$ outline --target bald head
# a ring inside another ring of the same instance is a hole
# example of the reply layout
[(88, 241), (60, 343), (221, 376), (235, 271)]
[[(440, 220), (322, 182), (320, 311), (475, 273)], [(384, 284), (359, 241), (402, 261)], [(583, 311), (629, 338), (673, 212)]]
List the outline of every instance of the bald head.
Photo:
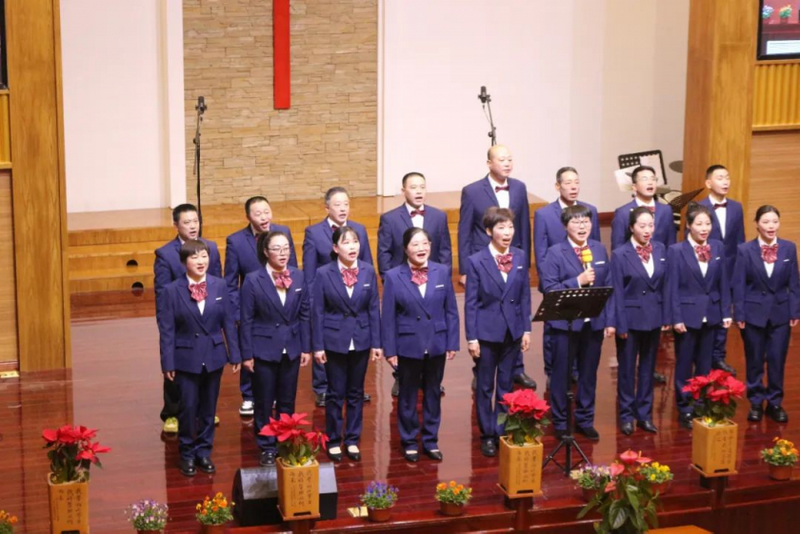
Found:
[(490, 148), (487, 154), (487, 165), (489, 169), (489, 173), (493, 179), (501, 183), (505, 182), (513, 170), (513, 159), (510, 150), (504, 145), (495, 145)]

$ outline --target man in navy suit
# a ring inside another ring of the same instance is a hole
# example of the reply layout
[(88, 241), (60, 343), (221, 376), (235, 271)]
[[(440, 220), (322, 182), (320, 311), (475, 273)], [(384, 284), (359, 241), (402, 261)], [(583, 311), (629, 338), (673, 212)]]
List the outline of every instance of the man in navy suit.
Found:
[[(349, 194), (345, 188), (336, 186), (329, 189), (325, 195), (325, 204), (327, 212), (327, 217), (318, 223), (306, 228), (303, 246), (303, 271), (308, 284), (312, 286), (317, 268), (333, 261), (331, 255), (333, 248), (332, 234), (335, 229), (346, 225), (353, 228), (358, 235), (361, 246), (358, 259), (373, 266), (373, 261), (366, 229), (363, 225), (349, 220), (350, 207), (349, 202)], [(327, 390), (327, 379), (324, 365), (319, 364), (315, 359), (312, 365), (312, 387), (315, 394), (315, 402), (317, 407), (325, 407), (325, 397)], [(364, 398), (365, 402), (371, 401), (371, 397), (365, 393)]]
[[(442, 211), (429, 205), (425, 206), (426, 190), (426, 179), (420, 172), (410, 172), (402, 178), (402, 191), (406, 200), (404, 204), (382, 215), (378, 232), (378, 267), (382, 280), (388, 271), (404, 262), (403, 235), (408, 228), (416, 227), (425, 229), (431, 237), (431, 261), (452, 267), (452, 250), (447, 215)], [(399, 384), (396, 371), (393, 375), (395, 379), (391, 394), (396, 398), (399, 394)]]
[[(197, 239), (200, 231), (200, 224), (197, 209), (193, 204), (182, 204), (175, 207), (172, 212), (173, 224), (178, 233), (176, 237), (155, 251), (156, 258), (154, 265), (154, 288), (156, 299), (157, 315), (164, 288), (173, 281), (185, 278), (186, 270), (180, 259), (180, 249), (182, 244), (188, 240)], [(180, 401), (180, 394), (174, 382), (164, 379), (163, 392), (164, 404), (160, 416), (164, 423), (163, 430), (167, 433), (178, 433), (178, 417)], [(199, 238), (209, 247), (209, 259), (208, 274), (221, 278), (222, 272), (219, 252), (216, 244), (212, 241)]]
[[(567, 238), (567, 232), (561, 220), (561, 214), (563, 209), (577, 204), (588, 208), (591, 212), (593, 221), (598, 221), (598, 213), (595, 206), (578, 200), (580, 192), (580, 180), (577, 170), (572, 167), (564, 167), (557, 170), (555, 187), (559, 194), (558, 200), (539, 209), (534, 213), (533, 244), (537, 273), (539, 277), (539, 291), (543, 293), (541, 268), (547, 251), (553, 245), (564, 242)], [(546, 322), (544, 326), (543, 341), (544, 368), (547, 378), (551, 373), (553, 355), (550, 328)], [(590, 238), (600, 243), (601, 239), (599, 224), (593, 224)], [(577, 380), (577, 374), (573, 368), (573, 377)]]
[[(236, 315), (239, 316), (239, 289), (247, 274), (261, 268), (256, 249), (256, 242), (260, 234), (272, 231), (280, 231), (287, 234), (291, 251), (289, 266), (298, 267), (294, 243), (289, 228), (271, 222), (273, 215), (269, 201), (264, 196), (253, 196), (245, 202), (245, 211), (249, 224), (244, 228), (228, 236), (226, 240), (225, 278)], [(243, 401), (239, 410), (240, 415), (251, 416), (254, 410), (251, 373), (240, 373), (240, 389)]]
[[(723, 165), (712, 165), (707, 169), (705, 185), (710, 191), (708, 196), (698, 203), (709, 208), (712, 215), (712, 227), (709, 239), (715, 239), (723, 243), (726, 271), (731, 277), (735, 269), (738, 246), (745, 242), (745, 235), (743, 211), (742, 204), (726, 197), (730, 188), (730, 178), (728, 170)], [(712, 354), (712, 367), (723, 370), (736, 375), (736, 370), (725, 361), (726, 354), (727, 330), (719, 326), (716, 330), (714, 336), (714, 346)]]
[[(522, 250), (525, 254), (525, 263), (530, 267), (531, 250), (530, 217), (529, 204), (526, 185), (522, 181), (509, 177), (513, 170), (513, 157), (507, 146), (495, 145), (490, 148), (487, 154), (488, 175), (462, 189), (458, 235), (459, 270), (461, 286), (466, 286), (468, 258), (488, 246), (490, 239), (483, 226), (483, 216), (488, 208), (495, 207), (511, 209), (515, 216), (514, 223), (515, 233), (511, 245)], [(536, 382), (525, 373), (521, 351), (516, 360), (513, 371), (514, 382), (524, 387), (536, 389)], [(473, 375), (473, 389), (477, 383)]]

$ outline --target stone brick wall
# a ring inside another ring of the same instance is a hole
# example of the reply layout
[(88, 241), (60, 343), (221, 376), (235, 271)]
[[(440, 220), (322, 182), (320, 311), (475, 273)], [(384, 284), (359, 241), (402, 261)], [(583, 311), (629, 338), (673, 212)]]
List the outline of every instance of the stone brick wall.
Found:
[(354, 197), (376, 194), (377, 121), (377, 0), (291, 0), (291, 110), (273, 110), (273, 61), (272, 2), (268, 0), (184, 0), (184, 44), (187, 192), (190, 201), (196, 198), (193, 174), (196, 96), (203, 95), (207, 105), (202, 132), (202, 198), (204, 204), (239, 203), (258, 193), (275, 200), (319, 198), (332, 185), (345, 185)]

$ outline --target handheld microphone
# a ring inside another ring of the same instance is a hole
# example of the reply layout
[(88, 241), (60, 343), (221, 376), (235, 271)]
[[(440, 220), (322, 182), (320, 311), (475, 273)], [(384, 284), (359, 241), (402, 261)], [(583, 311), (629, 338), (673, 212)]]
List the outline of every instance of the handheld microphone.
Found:
[(202, 115), (207, 108), (204, 100), (204, 96), (199, 96), (198, 99), (197, 104), (195, 109)]
[(481, 86), (480, 89), (480, 93), (478, 97), (481, 101), (481, 102), (485, 104), (489, 98), (486, 91), (486, 86)]
[[(581, 251), (581, 261), (583, 264), (585, 271), (592, 268), (593, 256), (591, 250), (587, 248), (587, 249)], [(592, 284), (588, 284), (591, 286)]]

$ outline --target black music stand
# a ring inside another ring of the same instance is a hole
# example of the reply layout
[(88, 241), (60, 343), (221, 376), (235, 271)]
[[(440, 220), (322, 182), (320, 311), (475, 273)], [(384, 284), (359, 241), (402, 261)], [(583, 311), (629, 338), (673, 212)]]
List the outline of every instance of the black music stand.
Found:
[[(543, 468), (551, 461), (564, 471), (565, 476), (569, 476), (570, 471), (582, 462), (590, 463), (588, 458), (578, 445), (573, 435), (574, 417), (573, 409), (574, 395), (571, 388), (570, 373), (573, 364), (572, 335), (572, 321), (598, 317), (602, 312), (609, 297), (614, 289), (610, 287), (584, 287), (586, 288), (558, 290), (546, 293), (532, 321), (544, 321), (567, 320), (569, 340), (565, 378), (567, 395), (567, 428), (559, 443), (544, 461)], [(562, 467), (554, 457), (563, 446), (566, 456), (564, 465)], [(572, 465), (572, 451), (573, 447), (582, 460)]]

